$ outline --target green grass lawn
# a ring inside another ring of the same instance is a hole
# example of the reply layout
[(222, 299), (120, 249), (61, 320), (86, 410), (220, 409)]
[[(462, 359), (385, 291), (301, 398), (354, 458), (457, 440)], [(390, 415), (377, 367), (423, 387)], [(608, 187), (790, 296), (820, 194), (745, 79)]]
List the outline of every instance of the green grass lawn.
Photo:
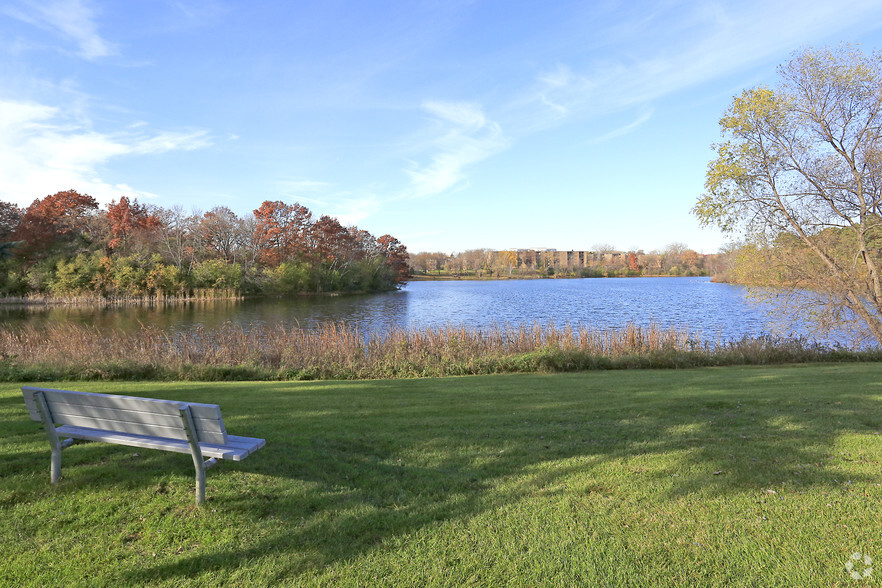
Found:
[[(195, 507), (192, 459), (185, 455), (103, 444), (77, 445), (65, 451), (61, 483), (49, 484), (49, 445), (39, 424), (29, 420), (18, 385), (0, 384), (0, 585), (67, 586), (175, 585), (470, 586), (718, 585), (785, 586), (875, 585), (882, 573), (882, 364), (823, 365), (628, 371), (357, 382), (171, 383), (47, 383), (56, 387), (220, 404), (229, 433), (266, 438), (267, 446), (241, 463), (224, 462), (208, 472), (206, 505)], [(854, 581), (843, 566), (855, 552), (879, 558), (879, 569), (869, 578)]]

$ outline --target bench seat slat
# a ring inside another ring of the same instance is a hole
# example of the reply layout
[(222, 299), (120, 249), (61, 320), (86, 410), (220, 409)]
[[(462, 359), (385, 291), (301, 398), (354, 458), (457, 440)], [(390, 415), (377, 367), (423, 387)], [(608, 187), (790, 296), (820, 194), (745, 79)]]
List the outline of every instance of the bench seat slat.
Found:
[(91, 406), (148, 412), (153, 412), (159, 414), (174, 415), (178, 413), (182, 404), (181, 402), (105, 394), (43, 389), (46, 400), (51, 404), (57, 402), (69, 404), (80, 404)]
[[(186, 442), (187, 438), (186, 430), (180, 425), (176, 428), (138, 423), (125, 422), (79, 416), (73, 416), (62, 419), (65, 425), (82, 428), (97, 429), (115, 433), (152, 437), (161, 437), (173, 440), (180, 440)], [(217, 433), (198, 434), (200, 442), (207, 442), (224, 445), (228, 436)]]
[[(150, 436), (106, 431), (90, 428), (65, 425), (55, 429), (58, 436), (117, 444), (189, 454), (191, 450), (187, 441)], [(228, 440), (232, 438), (234, 443), (225, 445), (206, 443), (200, 443), (200, 448), (204, 456), (240, 461), (264, 445), (266, 440), (254, 438), (234, 436), (228, 436)]]
[(187, 440), (186, 430), (182, 426), (172, 427), (166, 427), (141, 423), (119, 421), (83, 416), (66, 416), (62, 419), (54, 418), (55, 422), (76, 427), (99, 429), (111, 432), (162, 437), (179, 440)]
[(209, 443), (200, 443), (203, 453), (209, 454), (205, 450), (211, 451), (217, 448), (217, 450), (234, 450), (237, 457), (224, 457), (224, 459), (232, 459), (236, 461), (243, 459), (252, 453), (265, 446), (265, 439), (228, 435), (226, 445), (217, 445)]
[[(52, 419), (58, 424), (64, 424), (94, 428), (108, 428), (115, 431), (165, 436), (165, 430), (146, 430), (142, 428), (130, 428), (129, 424), (147, 425), (152, 429), (156, 427), (165, 427), (175, 430), (181, 431), (181, 435), (167, 434), (173, 438), (187, 438), (183, 432), (180, 415), (169, 415), (89, 406), (82, 404), (71, 404), (56, 402), (52, 404)], [(226, 432), (222, 421), (199, 418), (194, 418), (197, 435), (201, 441), (223, 444)]]
[(221, 418), (219, 405), (175, 401), (118, 395), (59, 390), (26, 386), (22, 388), (27, 406), (36, 409), (36, 405), (33, 399), (33, 392), (42, 390), (48, 402), (61, 402), (69, 404), (84, 404), (90, 406), (147, 412), (154, 412), (158, 414), (177, 415), (182, 405), (189, 405), (194, 418), (205, 418), (217, 420)]
[(128, 410), (89, 406), (81, 404), (69, 404), (55, 401), (52, 405), (52, 415), (56, 423), (63, 424), (74, 424), (66, 422), (66, 418), (77, 417), (87, 417), (111, 421), (119, 421), (146, 424), (176, 428), (180, 428), (181, 424), (180, 416), (155, 413), (150, 413)]

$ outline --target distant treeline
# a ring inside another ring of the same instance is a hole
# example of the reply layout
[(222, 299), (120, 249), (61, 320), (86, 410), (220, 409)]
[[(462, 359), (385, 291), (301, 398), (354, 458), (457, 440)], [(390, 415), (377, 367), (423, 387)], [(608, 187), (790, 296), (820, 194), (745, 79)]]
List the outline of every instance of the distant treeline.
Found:
[(216, 207), (204, 213), (187, 213), (179, 206), (169, 209), (141, 204), (124, 196), (101, 209), (93, 197), (69, 189), (37, 200), (25, 209), (0, 200), (0, 295), (33, 299), (110, 300), (240, 296), (250, 294), (271, 294), (380, 291), (400, 287), (408, 276), (406, 247), (389, 234), (378, 238), (354, 226), (345, 227), (329, 215), (315, 219), (306, 206), (266, 200), (252, 213), (240, 218), (227, 207)]
[(680, 243), (672, 243), (664, 249), (646, 253), (642, 251), (618, 251), (605, 245), (586, 251), (529, 250), (525, 249), (500, 251), (485, 249), (476, 249), (453, 254), (437, 252), (422, 252), (410, 255), (410, 267), (413, 276), (441, 277), (516, 278), (559, 277), (693, 276), (708, 276), (718, 272), (719, 259), (717, 255), (700, 254)]

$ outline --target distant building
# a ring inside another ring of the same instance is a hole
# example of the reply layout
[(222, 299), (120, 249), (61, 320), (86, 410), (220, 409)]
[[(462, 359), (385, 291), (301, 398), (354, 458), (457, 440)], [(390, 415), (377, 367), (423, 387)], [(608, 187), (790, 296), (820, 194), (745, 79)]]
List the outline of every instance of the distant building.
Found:
[(520, 249), (516, 250), (519, 268), (541, 268), (548, 267), (571, 268), (575, 269), (607, 264), (613, 265), (624, 264), (627, 260), (627, 252), (618, 251), (606, 252), (582, 251), (560, 251), (550, 248), (544, 249)]

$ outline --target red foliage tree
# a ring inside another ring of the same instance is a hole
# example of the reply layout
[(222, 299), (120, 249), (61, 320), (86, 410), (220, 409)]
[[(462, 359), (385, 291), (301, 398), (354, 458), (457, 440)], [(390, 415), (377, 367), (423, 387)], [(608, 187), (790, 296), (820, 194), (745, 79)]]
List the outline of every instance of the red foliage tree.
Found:
[(633, 252), (629, 252), (627, 260), (629, 270), (635, 272), (639, 272), (640, 268), (638, 264), (638, 260), (636, 254)]
[(112, 249), (127, 249), (133, 236), (140, 232), (148, 231), (159, 227), (161, 221), (155, 216), (150, 214), (146, 206), (138, 204), (137, 200), (130, 201), (126, 196), (122, 196), (118, 202), (112, 201), (108, 206), (105, 216), (108, 222), (111, 236), (107, 246)]
[(57, 243), (72, 241), (76, 235), (88, 232), (87, 221), (98, 208), (97, 202), (93, 197), (79, 193), (73, 190), (67, 190), (35, 200), (25, 211), (11, 239), (25, 242), (19, 251), (27, 258), (35, 258)]
[(323, 214), (312, 226), (310, 231), (313, 250), (320, 261), (331, 262), (354, 258), (355, 241), (353, 236), (347, 228), (341, 225), (337, 219)]
[(255, 243), (258, 248), (261, 261), (268, 265), (277, 265), (283, 261), (306, 253), (309, 248), (311, 211), (297, 203), (290, 205), (280, 201), (266, 201), (253, 213), (256, 220), (255, 233)]
[(375, 257), (383, 254), (375, 237), (368, 231), (359, 229), (354, 226), (352, 226), (347, 229), (350, 235), (350, 239), (353, 245), (354, 250), (353, 257), (358, 260)]
[(386, 263), (392, 270), (394, 279), (398, 285), (403, 285), (407, 280), (409, 274), (408, 259), (409, 257), (405, 246), (389, 234), (381, 236), (376, 240), (382, 254), (386, 257)]

